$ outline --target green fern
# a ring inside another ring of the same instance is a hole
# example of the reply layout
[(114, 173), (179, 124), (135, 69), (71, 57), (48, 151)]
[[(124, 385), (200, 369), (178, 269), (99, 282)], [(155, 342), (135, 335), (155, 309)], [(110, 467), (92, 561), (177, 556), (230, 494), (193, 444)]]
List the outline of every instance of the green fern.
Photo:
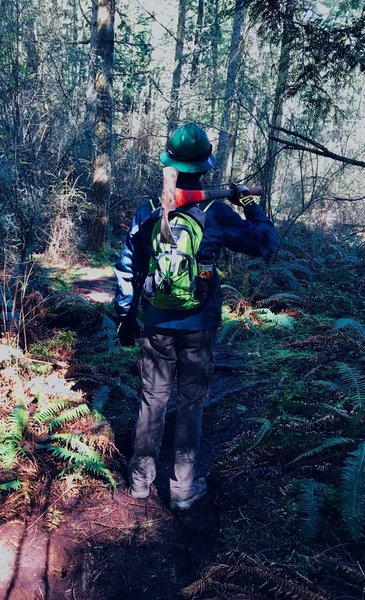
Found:
[(90, 411), (87, 405), (84, 403), (64, 411), (59, 416), (52, 420), (49, 426), (49, 431), (51, 432), (58, 427), (62, 426), (66, 423), (70, 423), (77, 420), (83, 416), (90, 414)]
[(10, 440), (19, 445), (22, 439), (25, 426), (28, 418), (28, 414), (26, 408), (24, 404), (17, 404), (14, 408), (8, 419), (7, 424), (7, 431), (5, 435), (5, 441)]
[(18, 490), (22, 487), (23, 483), (23, 482), (17, 479), (13, 480), (0, 484), (0, 492), (7, 493)]
[(244, 298), (241, 292), (234, 287), (230, 285), (226, 284), (222, 284), (221, 287), (222, 292), (226, 291), (225, 290), (233, 292), (237, 297), (237, 299), (244, 299)]
[[(283, 293), (278, 293), (271, 295), (267, 298), (267, 302), (269, 303), (278, 300), (287, 304), (289, 304), (297, 306), (303, 306), (305, 303), (302, 297), (297, 294), (289, 292), (281, 292)], [(263, 300), (262, 303), (264, 302)]]
[(264, 325), (268, 327), (275, 327), (281, 329), (293, 329), (296, 322), (294, 318), (284, 313), (278, 314), (273, 313), (270, 309), (266, 308), (252, 310), (260, 322)]
[(18, 456), (26, 456), (26, 451), (22, 443), (24, 432), (28, 418), (28, 414), (24, 404), (17, 404), (14, 408), (7, 421), (6, 426), (1, 432), (0, 445), (0, 465), (3, 469), (8, 470), (13, 468), (17, 461)]
[(79, 452), (81, 455), (85, 456), (91, 460), (97, 461), (101, 459), (100, 455), (94, 450), (85, 442), (81, 440), (80, 435), (63, 433), (59, 433), (48, 436), (47, 440), (51, 441), (62, 442), (68, 447), (75, 451)]
[(310, 458), (330, 448), (340, 445), (342, 445), (353, 442), (353, 440), (349, 438), (339, 437), (335, 437), (326, 440), (321, 444), (301, 454), (294, 459), (289, 464), (296, 462), (305, 458)]
[(346, 394), (353, 403), (355, 408), (360, 408), (365, 409), (365, 377), (355, 368), (351, 367), (345, 363), (338, 363), (338, 370), (340, 374), (343, 384), (346, 389)]
[(356, 330), (360, 332), (363, 337), (365, 337), (365, 327), (360, 321), (350, 318), (341, 318), (336, 321), (335, 326), (338, 329), (340, 329), (348, 327)]
[(258, 432), (257, 432), (254, 444), (249, 447), (248, 450), (250, 450), (254, 448), (260, 444), (261, 442), (273, 428), (273, 424), (269, 419), (265, 418), (252, 418), (251, 420), (258, 423), (261, 423), (261, 426)]
[(292, 262), (288, 267), (293, 274), (298, 277), (300, 275), (308, 281), (313, 281), (314, 277), (313, 273), (309, 268), (298, 262)]
[(0, 466), (6, 471), (10, 470), (15, 466), (17, 459), (17, 447), (9, 441), (1, 444), (0, 447)]
[[(64, 462), (68, 463), (68, 472), (73, 472), (80, 468), (90, 473), (95, 476), (104, 478), (115, 488), (116, 483), (111, 473), (107, 468), (102, 458), (98, 454), (93, 452), (90, 448), (88, 448), (89, 452), (87, 454), (83, 454), (75, 450), (70, 450), (67, 448), (51, 444), (44, 444), (44, 449), (52, 453), (55, 458)], [(94, 455), (95, 459), (89, 457), (88, 454)], [(65, 473), (64, 470), (61, 475)]]
[(47, 404), (46, 408), (39, 410), (33, 415), (33, 420), (38, 423), (43, 424), (52, 419), (58, 415), (60, 411), (70, 408), (71, 404), (67, 399), (57, 399)]
[(227, 340), (228, 337), (229, 339), (232, 335), (241, 324), (241, 320), (237, 319), (233, 320), (231, 320), (224, 324), (219, 330), (217, 338), (218, 342), (222, 342)]
[(282, 285), (288, 286), (290, 290), (296, 290), (299, 286), (299, 281), (290, 269), (289, 266), (275, 265), (277, 266), (272, 267), (271, 273), (275, 281), (278, 281)]
[(92, 397), (91, 404), (91, 410), (94, 416), (98, 419), (104, 419), (103, 414), (103, 410), (109, 399), (110, 393), (110, 386), (106, 385), (102, 385), (100, 388), (95, 391)]
[(318, 492), (319, 492), (322, 486), (316, 481), (312, 479), (307, 479), (300, 482), (300, 492), (298, 496), (298, 503), (299, 511), (302, 515), (300, 527), (301, 531), (308, 540), (314, 537), (318, 530), (320, 519), (321, 498)]
[(365, 442), (361, 442), (356, 450), (349, 454), (344, 463), (341, 474), (341, 486), (342, 514), (351, 536), (354, 541), (358, 541), (362, 538), (362, 533), (365, 521)]
[(230, 345), (240, 334), (247, 334), (247, 332), (258, 333), (259, 331), (252, 321), (248, 316), (244, 315), (238, 319), (230, 320), (223, 325), (222, 326), (217, 336), (218, 342), (224, 342)]

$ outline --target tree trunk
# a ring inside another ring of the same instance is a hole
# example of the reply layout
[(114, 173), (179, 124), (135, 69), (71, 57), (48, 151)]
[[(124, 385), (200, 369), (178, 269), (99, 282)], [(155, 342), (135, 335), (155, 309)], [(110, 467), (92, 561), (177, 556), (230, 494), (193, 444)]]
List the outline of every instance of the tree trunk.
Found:
[[(278, 69), (278, 75), (275, 92), (272, 116), (270, 122), (270, 127), (280, 127), (282, 123), (282, 112), (289, 71), (290, 57), (294, 36), (294, 32), (293, 19), (295, 7), (295, 0), (287, 0), (285, 11), (280, 54)], [(269, 139), (267, 148), (266, 157), (263, 170), (262, 169), (261, 183), (263, 190), (263, 194), (261, 200), (261, 206), (271, 214), (271, 197), (272, 185), (274, 180), (278, 149), (279, 151), (278, 143)]]
[(95, 157), (92, 184), (92, 193), (94, 204), (94, 213), (92, 217), (90, 232), (90, 248), (95, 251), (99, 250), (107, 243), (109, 210), (111, 187), (112, 124), (113, 120), (113, 89), (114, 31), (115, 0), (98, 0), (97, 28), (96, 45), (97, 67), (95, 83), (96, 102), (95, 125)]
[(225, 181), (230, 176), (232, 160), (231, 156), (234, 152), (235, 143), (234, 132), (232, 134), (232, 122), (236, 122), (233, 113), (235, 97), (236, 78), (240, 63), (241, 52), (240, 45), (240, 40), (241, 30), (244, 16), (245, 0), (236, 0), (228, 62), (227, 72), (227, 76), (222, 117), (217, 152), (217, 163), (218, 167), (213, 178), (213, 184), (219, 187), (224, 179)]
[(84, 130), (84, 144), (82, 152), (82, 158), (91, 163), (94, 157), (95, 126), (97, 101), (96, 92), (97, 57), (97, 43), (98, 21), (98, 0), (92, 0), (92, 11), (91, 22), (88, 79), (87, 85), (85, 105)]
[(181, 79), (183, 60), (184, 41), (187, 6), (187, 0), (179, 0), (179, 7), (177, 31), (176, 40), (175, 53), (174, 68), (172, 80), (172, 84), (170, 98), (170, 106), (168, 122), (168, 136), (177, 127), (179, 116), (179, 103)]
[(210, 94), (211, 94), (211, 122), (214, 123), (217, 105), (216, 92), (218, 81), (218, 48), (221, 36), (221, 32), (219, 18), (219, 0), (215, 0), (214, 7), (213, 37), (211, 44), (212, 68), (212, 74)]
[(191, 67), (190, 76), (190, 87), (193, 87), (196, 81), (198, 76), (198, 72), (200, 52), (202, 51), (201, 44), (202, 33), (204, 14), (204, 0), (199, 0), (198, 4), (197, 19), (194, 40), (194, 47)]

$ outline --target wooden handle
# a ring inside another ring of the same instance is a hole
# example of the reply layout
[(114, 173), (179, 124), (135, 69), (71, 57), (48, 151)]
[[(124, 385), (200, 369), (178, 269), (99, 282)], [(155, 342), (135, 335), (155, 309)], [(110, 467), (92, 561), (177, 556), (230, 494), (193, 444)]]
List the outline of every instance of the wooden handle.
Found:
[(178, 170), (173, 167), (163, 167), (163, 184), (161, 201), (162, 207), (161, 234), (161, 239), (163, 242), (174, 243), (174, 241), (168, 219), (169, 212), (174, 210), (176, 206), (175, 194), (176, 190), (176, 185), (178, 174)]

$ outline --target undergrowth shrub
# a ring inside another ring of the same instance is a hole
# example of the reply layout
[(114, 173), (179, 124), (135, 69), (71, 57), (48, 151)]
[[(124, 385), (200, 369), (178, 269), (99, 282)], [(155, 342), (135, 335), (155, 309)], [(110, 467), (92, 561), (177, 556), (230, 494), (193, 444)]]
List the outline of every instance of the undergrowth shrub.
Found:
[[(0, 511), (0, 518), (9, 518), (9, 516), (26, 514), (39, 494), (42, 486), (49, 485), (57, 478), (72, 478), (81, 482), (91, 478), (99, 478), (109, 486), (115, 487), (115, 480), (105, 461), (111, 458), (115, 450), (112, 433), (103, 415), (103, 410), (108, 399), (110, 388), (102, 386), (95, 392), (90, 405), (84, 399), (82, 392), (72, 390), (73, 382), (65, 380), (62, 375), (32, 376), (29, 371), (20, 371), (18, 363), (12, 366), (12, 353), (1, 353), (5, 356), (1, 366), (1, 398), (6, 397), (6, 402), (0, 401), (0, 492), (6, 498)], [(73, 342), (73, 335), (66, 340)]]
[(29, 348), (29, 352), (33, 357), (45, 360), (49, 360), (53, 358), (65, 358), (69, 359), (75, 349), (76, 341), (76, 332), (69, 330), (61, 330), (54, 333), (54, 335), (43, 340), (41, 340), (33, 344)]

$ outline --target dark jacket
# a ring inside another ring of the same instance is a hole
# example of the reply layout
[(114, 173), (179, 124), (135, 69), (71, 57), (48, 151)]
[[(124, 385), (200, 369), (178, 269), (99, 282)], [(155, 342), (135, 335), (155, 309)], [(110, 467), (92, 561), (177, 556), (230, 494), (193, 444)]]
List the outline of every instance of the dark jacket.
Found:
[[(200, 247), (200, 254), (218, 260), (222, 247), (252, 256), (267, 256), (275, 251), (277, 240), (275, 228), (260, 206), (253, 203), (244, 209), (245, 220), (230, 206), (221, 201), (216, 201), (207, 209), (203, 237)], [(150, 217), (152, 210), (151, 203), (146, 202), (137, 209), (127, 236), (120, 259), (115, 265), (114, 271), (117, 279), (115, 302), (116, 309), (119, 315), (126, 315), (131, 307), (135, 292), (148, 271), (152, 225)], [(215, 271), (211, 295), (207, 300), (198, 307), (188, 311), (180, 311), (156, 308), (142, 296), (143, 322), (147, 325), (165, 329), (176, 329), (197, 331), (217, 328), (221, 321), (222, 300), (218, 275)]]

